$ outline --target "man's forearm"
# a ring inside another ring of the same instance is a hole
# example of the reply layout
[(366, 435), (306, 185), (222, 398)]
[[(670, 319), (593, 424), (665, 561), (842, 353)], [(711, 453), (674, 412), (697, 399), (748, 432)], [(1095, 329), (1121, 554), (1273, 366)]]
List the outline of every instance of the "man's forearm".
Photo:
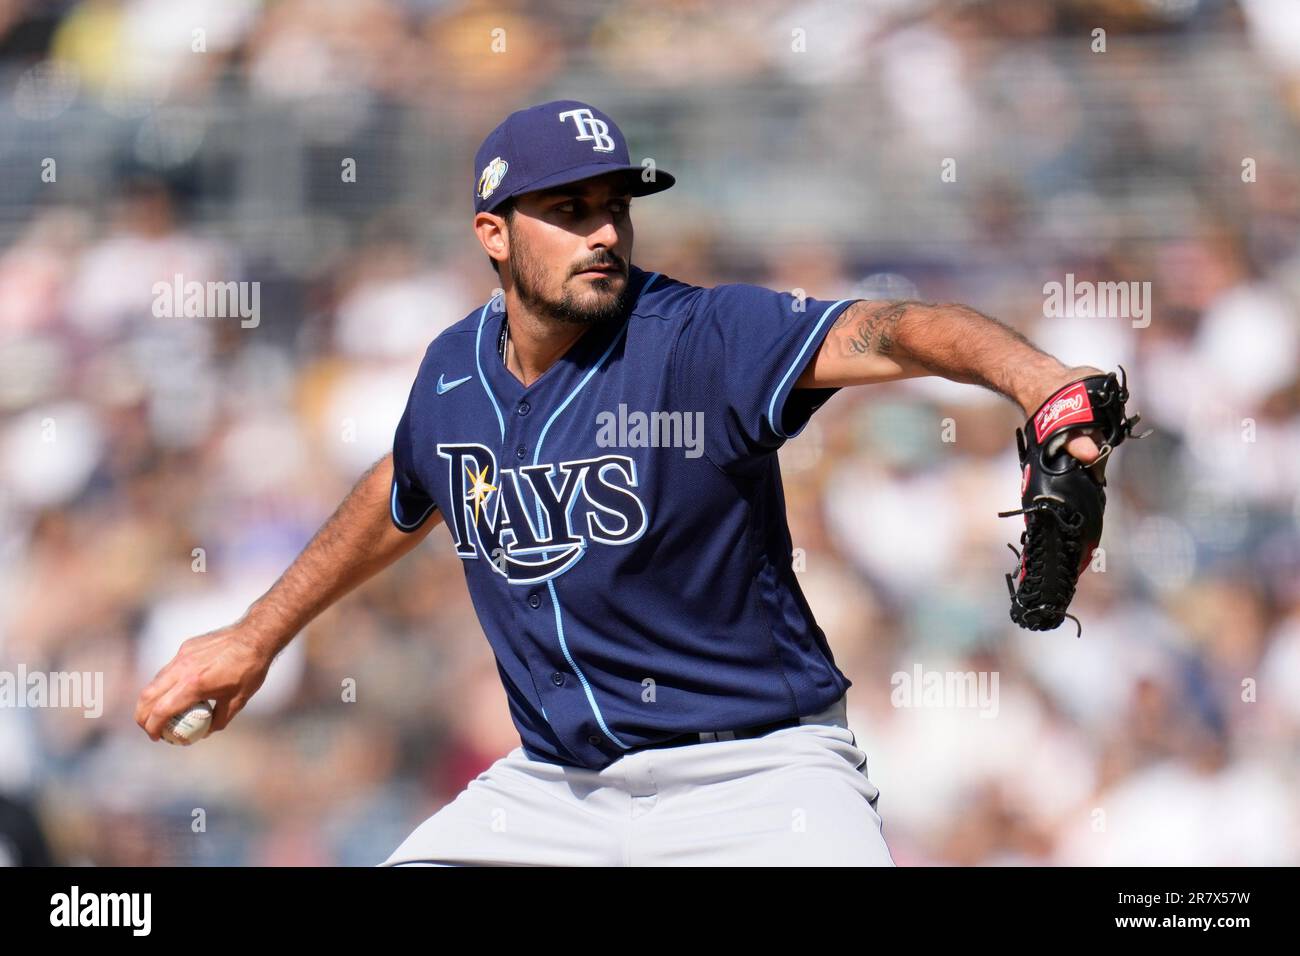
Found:
[(369, 469), (277, 582), (249, 608), (246, 618), (272, 654), (281, 651), (303, 627), (334, 602), (414, 548), (437, 523), (431, 515), (423, 528), (409, 534), (397, 530), (389, 516), (389, 499), (392, 477), (392, 460), (389, 454)]
[(827, 359), (820, 372), (852, 377), (854, 367), (875, 369), (896, 368), (899, 374), (881, 375), (881, 380), (927, 374), (939, 375), (954, 381), (983, 386), (1018, 403), (1027, 414), (1036, 408), (1069, 371), (1069, 367), (1036, 347), (1017, 331), (964, 305), (904, 301), (859, 301), (848, 308), (837, 320), (826, 341)]

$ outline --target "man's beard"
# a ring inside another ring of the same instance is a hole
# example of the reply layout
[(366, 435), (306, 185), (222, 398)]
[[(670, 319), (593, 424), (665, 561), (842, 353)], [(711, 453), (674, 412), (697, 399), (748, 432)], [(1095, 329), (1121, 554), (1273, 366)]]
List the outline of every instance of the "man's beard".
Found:
[[(535, 259), (519, 248), (519, 243), (515, 242), (510, 245), (509, 259), (511, 274), (521, 302), (532, 312), (565, 324), (595, 325), (616, 320), (623, 315), (627, 304), (629, 284), (625, 273), (623, 287), (616, 295), (604, 291), (619, 277), (595, 280), (590, 284), (593, 292), (601, 293), (594, 303), (581, 303), (566, 282), (562, 296), (557, 300), (545, 297), (541, 290), (546, 275)], [(603, 265), (612, 264), (608, 260)]]

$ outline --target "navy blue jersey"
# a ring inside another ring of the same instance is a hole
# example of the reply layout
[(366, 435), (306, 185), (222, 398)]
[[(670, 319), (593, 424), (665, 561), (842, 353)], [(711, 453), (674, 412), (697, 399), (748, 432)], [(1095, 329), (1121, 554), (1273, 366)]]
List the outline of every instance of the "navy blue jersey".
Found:
[(630, 748), (681, 734), (762, 724), (824, 710), (849, 688), (795, 579), (777, 451), (837, 389), (793, 389), (837, 317), (854, 300), (822, 301), (740, 283), (705, 289), (632, 267), (628, 278), (632, 306), (626, 319), (594, 326), (528, 388), (506, 368), (498, 348), (506, 312), (501, 294), (438, 336), (427, 349), (394, 438), (391, 518), (402, 531), (414, 531), (438, 507), (463, 564), (473, 604), (493, 652), (525, 753), (533, 759), (600, 770)]

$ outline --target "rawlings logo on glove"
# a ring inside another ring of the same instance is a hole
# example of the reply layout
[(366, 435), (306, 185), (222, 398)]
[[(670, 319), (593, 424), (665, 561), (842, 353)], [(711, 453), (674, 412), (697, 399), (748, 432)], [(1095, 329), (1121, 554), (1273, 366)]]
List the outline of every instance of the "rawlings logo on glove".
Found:
[[(1113, 373), (1090, 376), (1066, 385), (1050, 396), (1016, 433), (1021, 469), (1021, 509), (999, 512), (999, 517), (1024, 514), (1025, 529), (1021, 535), (1021, 551), (1008, 544), (1019, 560), (1018, 568), (1005, 576), (1011, 599), (1010, 619), (1025, 629), (1054, 630), (1068, 616), (1082, 631), (1077, 617), (1068, 613), (1078, 580), (1100, 542), (1105, 504), (1105, 477), (1099, 466), (1124, 439), (1145, 437), (1150, 431), (1134, 436), (1131, 431), (1141, 416), (1126, 417), (1125, 404), (1129, 398), (1125, 370), (1120, 366), (1121, 379)], [(1087, 465), (1066, 451), (1065, 443), (1079, 430), (1095, 435), (1101, 454)]]
[(1034, 417), (1037, 438), (1041, 442), (1049, 431), (1079, 421), (1086, 421), (1092, 413), (1083, 381), (1067, 387), (1066, 391), (1050, 401), (1049, 405)]

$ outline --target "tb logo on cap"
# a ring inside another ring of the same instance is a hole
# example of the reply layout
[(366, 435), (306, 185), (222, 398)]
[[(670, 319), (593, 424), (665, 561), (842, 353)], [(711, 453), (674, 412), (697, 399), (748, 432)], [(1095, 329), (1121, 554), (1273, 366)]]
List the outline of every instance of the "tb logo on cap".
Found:
[(592, 147), (594, 151), (611, 152), (615, 149), (614, 140), (608, 135), (609, 127), (604, 121), (594, 117), (590, 109), (583, 108), (570, 110), (559, 113), (558, 118), (562, 124), (567, 118), (572, 117), (579, 134), (576, 138), (580, 143), (590, 141), (596, 143)]

